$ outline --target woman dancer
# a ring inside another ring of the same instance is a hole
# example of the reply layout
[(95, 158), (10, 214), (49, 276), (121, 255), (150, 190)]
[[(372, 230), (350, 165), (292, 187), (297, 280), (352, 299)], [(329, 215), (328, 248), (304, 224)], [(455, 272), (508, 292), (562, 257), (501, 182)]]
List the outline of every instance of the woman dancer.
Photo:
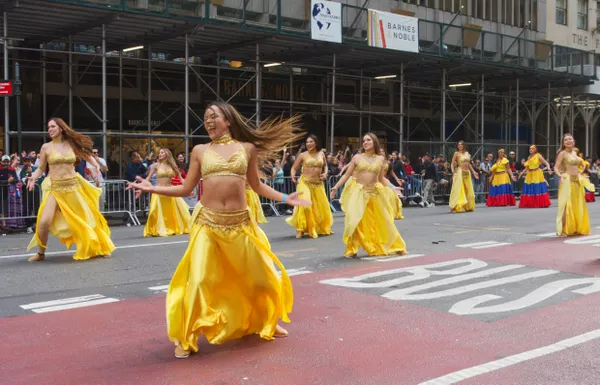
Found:
[(471, 156), (467, 151), (464, 141), (460, 140), (457, 144), (457, 150), (454, 154), (450, 165), (453, 176), (453, 180), (449, 202), (449, 206), (452, 213), (457, 213), (473, 211), (475, 207), (475, 196), (471, 177), (471, 173), (478, 180), (479, 176), (474, 170), (471, 164)]
[[(245, 197), (246, 179), (255, 191), (266, 198), (294, 206), (311, 204), (298, 198), (297, 193), (286, 195), (274, 190), (259, 181), (258, 158), (275, 153), (302, 136), (297, 131), (297, 117), (286, 120), (265, 121), (256, 129), (228, 103), (213, 103), (206, 110), (203, 119), (212, 143), (194, 146), (190, 159), (188, 177), (182, 186), (154, 186), (142, 178), (128, 187), (167, 196), (186, 196), (195, 188), (202, 174), (205, 190), (194, 211), (189, 245), (171, 280), (166, 300), (168, 336), (175, 345), (175, 357), (187, 358), (191, 351), (198, 352), (198, 339), (203, 333), (210, 344), (219, 344), (251, 334), (258, 334), (266, 340), (287, 336), (287, 331), (278, 325), (279, 318), (289, 323), (288, 313), (292, 310), (293, 296), (291, 282), (283, 266), (271, 250), (267, 239), (250, 214)], [(275, 266), (281, 270), (281, 278), (277, 273)]]
[(551, 175), (552, 171), (549, 164), (542, 155), (537, 152), (537, 147), (533, 144), (529, 149), (530, 155), (527, 161), (526, 160), (524, 170), (520, 173), (519, 178), (521, 178), (526, 172), (526, 176), (522, 193), (520, 197), (519, 208), (545, 208), (550, 206), (551, 204), (548, 192), (548, 184), (545, 179), (544, 174), (540, 167), (543, 163), (546, 169)]
[(487, 198), (486, 205), (489, 207), (516, 206), (516, 201), (511, 183), (511, 182), (516, 180), (511, 170), (508, 159), (506, 158), (504, 149), (500, 149), (498, 152), (498, 157), (495, 163), (490, 170), (492, 174), (490, 178), (491, 184), (490, 191)]
[[(402, 212), (402, 202), (400, 198), (402, 194), (398, 195), (395, 191), (386, 189), (383, 190), (387, 197), (391, 209), (392, 216), (393, 214), (394, 219), (404, 219)], [(390, 166), (390, 162), (386, 156), (385, 151), (381, 148), (381, 154), (384, 158), (384, 164), (383, 168), (386, 179), (389, 172)]]
[[(578, 168), (579, 173), (583, 176), (589, 179), (590, 175), (590, 164), (585, 159), (583, 153), (580, 153), (578, 149), (574, 149), (578, 154), (579, 159), (580, 157), (580, 164)], [(585, 198), (586, 202), (591, 203), (595, 202), (595, 196), (593, 191), (589, 191), (586, 187), (585, 190)]]
[(345, 256), (354, 258), (361, 247), (371, 256), (398, 254), (406, 254), (406, 245), (395, 226), (388, 199), (384, 189), (390, 188), (399, 193), (399, 189), (394, 187), (385, 176), (382, 165), (387, 161), (380, 155), (380, 145), (377, 137), (371, 133), (367, 133), (363, 138), (363, 144), (364, 153), (355, 155), (352, 159), (349, 167), (344, 175), (331, 190), (331, 197), (335, 196), (339, 187), (345, 184), (356, 170), (356, 182), (345, 186), (344, 190), (345, 198), (341, 200), (345, 214), (345, 228), (343, 238), (346, 245)]
[(556, 231), (558, 236), (568, 236), (576, 234), (582, 235), (586, 235), (590, 233), (590, 226), (588, 212), (585, 200), (585, 188), (592, 192), (596, 191), (594, 187), (589, 181), (589, 179), (579, 174), (578, 167), (580, 163), (580, 159), (574, 149), (575, 143), (574, 139), (571, 134), (566, 133), (563, 137), (554, 168), (555, 173), (560, 177), (560, 182), (558, 196), (558, 210), (556, 222)]
[[(298, 207), (294, 208), (293, 215), (285, 220), (289, 225), (296, 229), (296, 238), (302, 238), (305, 232), (312, 238), (316, 238), (320, 235), (328, 235), (332, 234), (331, 227), (333, 223), (333, 218), (325, 190), (323, 181), (327, 180), (328, 170), (325, 155), (320, 149), (317, 136), (311, 134), (307, 137), (305, 142), (307, 151), (303, 152), (298, 156), (291, 169), (292, 181), (297, 184), (296, 190), (302, 198), (307, 200), (312, 203), (310, 207)], [(302, 175), (299, 181), (296, 178), (296, 171), (302, 164)]]
[(48, 121), (48, 132), (52, 141), (43, 145), (40, 151), (40, 166), (27, 180), (27, 190), (33, 191), (36, 181), (49, 166), (48, 176), (42, 184), (43, 199), (38, 210), (36, 232), (28, 247), (28, 250), (37, 245), (40, 250), (29, 261), (41, 261), (45, 259), (45, 253), (49, 232), (69, 248), (74, 243), (77, 249), (72, 259), (83, 260), (98, 256), (110, 256), (115, 247), (110, 239), (110, 230), (105, 219), (99, 211), (99, 200), (102, 190), (93, 186), (74, 170), (78, 157), (93, 165), (92, 176), (96, 181), (99, 170), (98, 166), (92, 155), (93, 142), (89, 137), (75, 132), (61, 118), (53, 118)]
[[(152, 194), (150, 201), (150, 205), (148, 219), (144, 229), (144, 237), (155, 236), (163, 237), (180, 234), (188, 234), (190, 217), (189, 207), (182, 198), (169, 197), (156, 194)], [(180, 181), (179, 185), (186, 182), (178, 167), (170, 151), (165, 148), (160, 148), (158, 155), (158, 161), (152, 165), (146, 180), (150, 181), (153, 175), (156, 174), (157, 180), (157, 185), (167, 187), (173, 185), (174, 175)]]

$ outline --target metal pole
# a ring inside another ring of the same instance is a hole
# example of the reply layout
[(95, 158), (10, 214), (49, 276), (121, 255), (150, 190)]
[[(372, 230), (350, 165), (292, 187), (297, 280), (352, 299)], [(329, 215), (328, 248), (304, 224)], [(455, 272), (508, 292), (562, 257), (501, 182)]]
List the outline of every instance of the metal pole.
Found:
[[(122, 50), (119, 50), (119, 133), (122, 134), (123, 132), (123, 104), (122, 83), (122, 79), (123, 75), (122, 70)], [(122, 179), (123, 177), (123, 166), (122, 168), (123, 162), (122, 156), (123, 150), (123, 136), (119, 134), (119, 149), (118, 153), (119, 159), (119, 178)]]
[(69, 34), (68, 41), (69, 46), (68, 63), (68, 83), (69, 87), (68, 92), (68, 107), (69, 105), (68, 120), (69, 124), (71, 127), (74, 125), (73, 120), (73, 92), (72, 87), (73, 89), (73, 70), (72, 72), (73, 67), (72, 46), (72, 38)]
[(46, 83), (46, 45), (47, 44), (43, 43), (42, 58), (42, 115), (43, 113), (42, 120), (42, 131), (46, 130), (46, 120), (48, 119), (47, 112), (47, 103), (46, 98), (47, 94)]
[(485, 103), (484, 105), (485, 97), (485, 89), (484, 76), (482, 73), (481, 78), (481, 118), (480, 122), (481, 126), (481, 157), (480, 157), (483, 161), (484, 143), (484, 121), (485, 109), (484, 110)]
[(445, 132), (446, 108), (446, 69), (442, 69), (442, 74), (441, 88), (442, 104), (441, 116), (440, 127), (440, 139), (442, 143), (441, 154), (445, 154), (446, 139)]
[(15, 65), (15, 90), (16, 104), (17, 126), (18, 135), (17, 140), (18, 144), (17, 151), (18, 154), (21, 154), (22, 150), (22, 126), (21, 103), (21, 96), (22, 84), (20, 78), (20, 69), (18, 61)]
[[(217, 95), (217, 99), (219, 99), (220, 95), (220, 57), (221, 59), (219, 50), (218, 52), (217, 50), (217, 68), (216, 72), (217, 78), (216, 91)], [(186, 45), (186, 50), (188, 49), (187, 46), (187, 42)], [(186, 40), (187, 38), (188, 34), (187, 36), (186, 34)], [(187, 50), (188, 54), (189, 56), (189, 52)]]
[(256, 103), (255, 107), (256, 111), (256, 126), (260, 125), (261, 117), (260, 111), (261, 109), (261, 104), (260, 100), (261, 96), (261, 80), (260, 57), (260, 49), (259, 44), (256, 44), (256, 99)]
[(551, 88), (550, 90), (551, 85), (549, 81), (548, 85), (548, 89), (547, 94), (548, 95), (547, 102), (548, 102), (547, 107), (547, 115), (546, 136), (546, 148), (547, 146), (546, 154), (546, 158), (549, 159), (550, 155), (550, 126), (551, 110), (550, 112), (551, 104)]
[(400, 114), (399, 119), (399, 152), (402, 153), (403, 149), (404, 124), (404, 64), (402, 61), (400, 69), (401, 73), (400, 80), (400, 85), (399, 110)]
[(564, 112), (563, 103), (563, 97), (564, 96), (560, 95), (560, 108), (558, 112), (559, 112), (560, 124), (560, 134), (559, 143), (563, 144), (562, 143), (562, 138), (564, 135), (564, 121), (563, 110)]
[[(151, 128), (152, 120), (152, 106), (151, 102), (152, 90), (152, 52), (151, 43), (148, 46), (148, 68), (147, 101), (147, 111), (148, 115), (147, 120), (147, 128), (148, 134), (152, 133), (152, 126)], [(151, 151), (152, 147), (152, 140), (150, 136), (148, 136), (147, 151), (147, 155), (149, 155)]]
[(359, 93), (360, 91), (359, 98), (359, 138), (362, 138), (363, 124), (363, 119), (362, 115), (363, 111), (363, 69), (361, 67), (360, 73), (361, 78), (360, 76), (359, 88), (360, 86)]
[[(590, 156), (590, 124), (591, 114), (585, 117), (586, 125), (586, 129), (585, 136), (586, 136), (585, 155), (583, 156)], [(587, 96), (586, 101), (587, 101), (586, 106), (589, 105), (589, 96)], [(584, 106), (584, 110), (586, 114), (590, 111), (585, 111), (585, 107)]]
[[(372, 131), (371, 130), (371, 121), (372, 99), (372, 80), (373, 79), (369, 78), (369, 84), (368, 97), (369, 101), (368, 120), (368, 132)], [(359, 146), (362, 142), (362, 136), (359, 141)]]
[(293, 74), (293, 67), (288, 67), (290, 68), (290, 72), (289, 91), (289, 98), (290, 102), (289, 109), (289, 115), (292, 116), (293, 112), (294, 91)]
[(334, 52), (333, 57), (333, 68), (332, 87), (332, 91), (331, 110), (332, 114), (331, 115), (331, 122), (330, 143), (330, 153), (334, 153), (334, 147), (335, 125), (335, 105), (336, 83), (336, 55)]
[[(10, 123), (9, 116), (9, 97), (4, 97), (4, 138), (5, 154), (10, 154), (10, 144), (9, 127)], [(9, 71), (8, 64), (9, 66), (8, 55), (8, 33), (7, 20), (8, 18), (6, 10), (3, 14), (3, 19), (4, 53), (4, 79), (8, 81), (9, 75)]]
[(106, 76), (106, 35), (105, 26), (103, 23), (102, 28), (102, 134), (102, 150), (103, 158), (107, 160), (107, 100), (106, 89), (107, 85)]
[(516, 149), (515, 154), (516, 152), (516, 158), (519, 159), (519, 103), (520, 83), (518, 78), (517, 77), (516, 86)]
[(574, 96), (573, 87), (571, 87), (570, 102), (570, 126), (569, 128), (571, 135), (574, 135), (574, 122), (575, 118), (574, 109), (574, 105), (573, 100), (574, 102)]
[[(189, 162), (189, 41), (189, 37), (187, 33), (185, 36), (185, 85), (184, 96), (185, 124), (185, 156), (186, 162)], [(220, 81), (219, 76), (220, 72), (217, 70), (217, 91), (219, 94), (219, 89)]]

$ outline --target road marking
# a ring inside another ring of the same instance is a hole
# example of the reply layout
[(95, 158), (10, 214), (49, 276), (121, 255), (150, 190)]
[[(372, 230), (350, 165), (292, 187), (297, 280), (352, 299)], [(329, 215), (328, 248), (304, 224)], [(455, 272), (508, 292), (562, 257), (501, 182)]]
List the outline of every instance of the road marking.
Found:
[(387, 258), (389, 257), (381, 257), (369, 258), (372, 260), (376, 262), (388, 262), (400, 260), (404, 260), (416, 258), (424, 256), (423, 254), (408, 254), (402, 256)]
[(108, 298), (99, 294), (95, 294), (93, 295), (83, 296), (43, 302), (21, 305), (20, 307), (25, 310), (30, 310), (36, 313), (43, 313), (64, 310), (85, 307), (109, 303), (120, 301), (115, 298)]
[(555, 353), (600, 338), (600, 328), (592, 331), (560, 341), (553, 344), (531, 350), (520, 353), (497, 360), (457, 371), (440, 377), (423, 382), (418, 385), (445, 385), (454, 384), (464, 380), (488, 373), (547, 355)]
[(538, 237), (545, 237), (554, 238), (559, 236), (555, 233), (557, 232), (549, 232), (551, 233), (537, 234)]
[(498, 242), (494, 241), (486, 241), (484, 242), (479, 242), (466, 244), (456, 245), (456, 247), (464, 248), (468, 248), (481, 246), (494, 244)]
[(586, 236), (576, 237), (570, 238), (564, 241), (565, 244), (597, 244), (600, 240), (600, 235), (590, 235)]
[(473, 249), (483, 249), (497, 247), (510, 245), (513, 243), (496, 243), (494, 244), (485, 245), (483, 246), (473, 247)]
[[(117, 246), (116, 249), (123, 249), (143, 247), (149, 247), (167, 245), (180, 244), (185, 243), (189, 243), (189, 240), (185, 240), (183, 241), (178, 241), (166, 242), (143, 244), (127, 245)], [(46, 252), (45, 254), (46, 256), (51, 255), (63, 255), (72, 254), (76, 252), (73, 250), (64, 250), (66, 251)], [(0, 259), (8, 259), (17, 258), (30, 257), (34, 253), (28, 253), (30, 254), (8, 255), (4, 256), (0, 256)]]
[(461, 228), (467, 229), (482, 230), (496, 231), (497, 230), (510, 230), (510, 228), (500, 227), (478, 227), (461, 225), (447, 224), (434, 223), (433, 225), (436, 226), (444, 227)]
[(162, 292), (167, 293), (169, 285), (167, 284), (168, 285), (155, 286), (147, 288), (152, 291), (158, 292)]

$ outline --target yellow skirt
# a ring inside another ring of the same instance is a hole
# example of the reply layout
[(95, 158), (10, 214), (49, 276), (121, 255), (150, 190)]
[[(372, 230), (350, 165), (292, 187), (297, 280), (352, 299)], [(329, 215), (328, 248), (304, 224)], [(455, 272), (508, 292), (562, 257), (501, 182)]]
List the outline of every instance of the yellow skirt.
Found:
[(250, 208), (251, 214), (256, 222), (260, 224), (267, 223), (258, 194), (250, 188), (246, 188), (245, 191), (246, 199), (248, 207)]
[(406, 246), (394, 223), (393, 217), (390, 211), (389, 202), (384, 191), (385, 187), (379, 183), (372, 187), (368, 187), (356, 182), (345, 187), (347, 201), (343, 241), (346, 245), (345, 256), (354, 256), (361, 247), (371, 256), (380, 256), (406, 253)]
[(590, 191), (595, 191), (594, 185), (590, 183), (588, 178), (580, 176), (575, 176), (564, 182), (560, 182), (558, 197), (558, 210), (556, 222), (556, 229), (557, 235), (586, 235), (590, 233), (590, 225), (587, 207), (585, 197), (585, 191), (586, 187)]
[(404, 219), (402, 212), (402, 203), (395, 191), (388, 187), (384, 188), (382, 191), (385, 195), (390, 207), (391, 213), (394, 219)]
[(449, 206), (452, 211), (458, 212), (473, 211), (475, 207), (475, 196), (471, 178), (471, 172), (458, 168), (457, 168), (453, 177), (453, 181), (450, 196)]
[(143, 237), (156, 236), (169, 236), (179, 234), (188, 234), (190, 218), (189, 207), (182, 198), (162, 196), (158, 194), (152, 194), (150, 201), (150, 208), (147, 222), (144, 229)]
[(316, 238), (320, 235), (327, 235), (332, 234), (331, 228), (333, 223), (333, 218), (323, 183), (319, 178), (309, 178), (302, 176), (299, 181), (296, 190), (300, 195), (301, 198), (311, 202), (311, 206), (302, 207), (300, 206), (295, 207), (292, 216), (286, 219), (287, 223), (299, 232), (307, 233), (311, 238)]
[[(53, 196), (57, 203), (58, 209), (54, 214), (49, 231), (52, 235), (60, 239), (61, 243), (65, 244), (68, 250), (75, 243), (76, 251), (73, 257), (74, 260), (85, 260), (97, 256), (108, 256), (116, 249), (110, 238), (111, 232), (105, 219), (99, 210), (99, 200), (102, 190), (93, 186), (78, 174), (72, 178), (56, 179), (46, 178), (42, 184), (43, 198), (38, 211), (37, 220), (39, 224), (49, 196)], [(47, 247), (41, 243), (37, 230), (28, 246), (27, 251), (36, 246)]]
[(346, 212), (346, 211), (348, 207), (348, 198), (351, 190), (356, 184), (356, 177), (353, 176), (348, 179), (345, 184), (339, 200), (342, 211)]
[[(210, 209), (198, 203), (192, 218), (193, 224), (189, 245), (171, 280), (166, 300), (166, 309), (168, 336), (171, 341), (187, 350), (198, 351), (197, 340), (203, 333), (210, 344), (219, 344), (251, 334), (259, 334), (262, 339), (272, 340), (279, 319), (289, 323), (288, 313), (292, 313), (293, 293), (291, 282), (282, 264), (271, 251), (264, 233), (256, 224), (248, 210), (232, 211), (219, 211)], [(281, 271), (281, 278), (277, 272), (275, 266)]]

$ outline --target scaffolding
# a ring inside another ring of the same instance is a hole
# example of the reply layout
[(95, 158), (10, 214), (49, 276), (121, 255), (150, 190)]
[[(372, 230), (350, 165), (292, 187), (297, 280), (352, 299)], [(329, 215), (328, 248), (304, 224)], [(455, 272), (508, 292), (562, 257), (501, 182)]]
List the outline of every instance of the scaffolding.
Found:
[[(515, 151), (517, 159), (526, 157), (528, 146), (533, 143), (551, 160), (564, 132), (572, 132), (588, 156), (598, 151), (596, 129), (599, 115), (596, 100), (575, 98), (573, 89), (590, 84), (597, 76), (593, 53), (465, 27), (419, 20), (419, 54), (368, 47), (366, 40), (366, 9), (344, 5), (344, 44), (333, 44), (311, 40), (308, 21), (288, 27), (290, 18), (282, 15), (282, 1), (270, 1), (266, 18), (257, 20), (250, 10), (253, 1), (237, 4), (234, 14), (222, 12), (223, 1), (197, 1), (196, 17), (174, 14), (172, 5), (180, 2), (162, 1), (164, 11), (142, 12), (119, 0), (99, 1), (0, 1), (3, 18), (3, 58), (5, 79), (18, 79), (23, 85), (21, 95), (4, 98), (4, 148), (8, 151), (22, 151), (22, 138), (40, 141), (45, 134), (46, 119), (59, 114), (77, 129), (93, 137), (104, 156), (123, 166), (126, 150), (150, 153), (162, 144), (189, 154), (191, 146), (208, 140), (203, 133), (203, 107), (212, 100), (231, 102), (256, 124), (269, 115), (304, 114), (305, 129), (320, 136), (331, 153), (349, 144), (356, 146), (363, 133), (372, 131), (382, 138), (388, 151), (396, 150), (415, 158), (425, 153), (451, 155), (456, 141), (464, 139), (474, 157), (482, 158), (500, 148)], [(60, 21), (47, 18), (47, 14), (61, 13)], [(124, 53), (124, 49), (143, 45), (140, 49)]]

